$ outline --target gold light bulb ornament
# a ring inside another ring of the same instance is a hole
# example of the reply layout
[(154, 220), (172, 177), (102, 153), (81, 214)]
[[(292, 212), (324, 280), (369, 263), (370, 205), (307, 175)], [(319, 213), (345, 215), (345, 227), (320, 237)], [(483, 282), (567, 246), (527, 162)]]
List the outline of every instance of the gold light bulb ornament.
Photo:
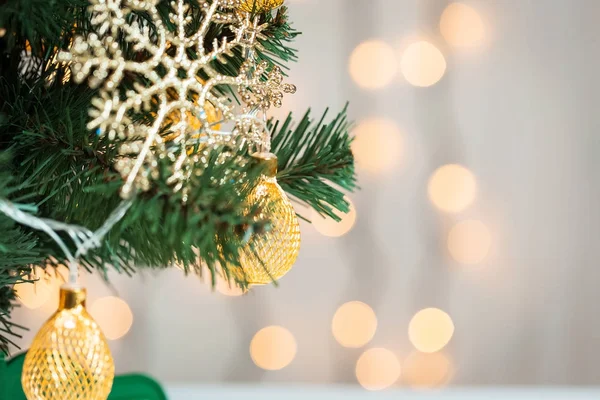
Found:
[(64, 400), (68, 399), (89, 400), (106, 400), (110, 394), (114, 377), (114, 363), (106, 340), (99, 327), (85, 309), (86, 289), (75, 285), (61, 286), (59, 307), (55, 314), (45, 323), (37, 334), (25, 358), (22, 375), (22, 386), (28, 400)]
[(260, 235), (254, 234), (247, 245), (240, 251), (240, 263), (245, 274), (245, 278), (249, 285), (265, 285), (281, 278), (292, 268), (299, 254), (301, 238), (299, 222), (292, 204), (283, 190), (278, 184), (276, 179), (277, 167), (277, 157), (271, 153), (259, 153), (252, 156), (265, 165), (265, 171), (259, 182), (249, 196), (249, 204), (264, 203), (263, 214), (267, 213), (271, 223), (270, 231)]
[(240, 4), (238, 9), (242, 11), (250, 13), (253, 12), (260, 13), (270, 11), (283, 5), (284, 0), (241, 0)]

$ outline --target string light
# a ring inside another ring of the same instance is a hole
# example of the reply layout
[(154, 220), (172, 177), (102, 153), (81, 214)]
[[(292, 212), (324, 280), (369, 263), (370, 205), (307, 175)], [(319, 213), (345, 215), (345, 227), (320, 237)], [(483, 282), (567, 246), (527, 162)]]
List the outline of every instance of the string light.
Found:
[(250, 354), (253, 361), (258, 367), (267, 370), (281, 370), (290, 364), (295, 357), (297, 350), (297, 345), (294, 336), (286, 329), (280, 326), (269, 326), (258, 331), (253, 338), (250, 344)]
[(441, 16), (440, 23), (440, 30), (442, 35), (449, 44), (456, 47), (473, 47), (479, 45), (483, 42), (485, 31), (484, 24), (481, 17), (475, 9), (463, 3), (456, 2), (447, 6)]
[(394, 121), (383, 118), (369, 118), (360, 122), (354, 130), (355, 138), (352, 144), (352, 150), (358, 167), (374, 174), (380, 174), (394, 170), (402, 156), (403, 145), (402, 138), (402, 134), (398, 126)]
[(90, 313), (101, 328), (107, 339), (112, 340), (118, 340), (128, 333), (133, 323), (133, 314), (128, 304), (123, 300), (117, 297), (110, 296), (97, 299), (90, 308)]
[(441, 310), (436, 308), (428, 308), (420, 311), (415, 314), (409, 323), (408, 334), (410, 340), (414, 347), (418, 350), (425, 353), (431, 353), (436, 352), (444, 348), (451, 339), (454, 333), (454, 325), (452, 320), (448, 314)]
[(434, 172), (429, 180), (428, 187), (429, 198), (434, 205), (441, 210), (447, 212), (457, 213), (462, 211), (472, 204), (476, 196), (477, 186), (475, 177), (468, 169), (460, 165), (454, 164), (449, 164), (439, 168)]
[(311, 220), (316, 230), (325, 236), (332, 237), (340, 237), (350, 232), (354, 226), (356, 219), (356, 210), (351, 200), (347, 197), (344, 198), (350, 203), (350, 212), (345, 213), (335, 210), (335, 213), (342, 219), (338, 222), (331, 218), (322, 216), (313, 209), (312, 212), (312, 216)]
[(405, 78), (411, 85), (419, 87), (428, 87), (433, 85), (439, 81), (444, 75), (446, 68), (446, 62), (444, 57), (439, 49), (429, 42), (425, 41), (418, 41), (409, 45), (403, 53), (400, 65), (401, 70)]
[(375, 314), (371, 307), (364, 303), (357, 301), (351, 301), (340, 306), (334, 315), (332, 322), (332, 333), (338, 343), (345, 347), (354, 348), (358, 348), (367, 344), (374, 337), (377, 327), (377, 319)]
[(361, 87), (367, 89), (380, 89), (390, 84), (393, 80), (397, 72), (396, 56), (392, 47), (383, 41), (378, 40), (364, 41), (356, 47), (351, 55), (349, 63), (349, 72), (354, 81)]
[(473, 265), (481, 263), (485, 259), (489, 252), (491, 245), (491, 236), (489, 230), (481, 221), (475, 220), (466, 220), (458, 223), (450, 230), (447, 243), (449, 252), (453, 259), (462, 264)]
[(388, 350), (383, 348), (374, 348), (366, 351), (361, 355), (357, 362), (355, 371), (357, 379), (360, 385), (366, 389), (374, 391), (378, 390), (382, 390), (391, 386), (399, 379), (401, 372), (401, 367), (398, 359), (395, 354)]

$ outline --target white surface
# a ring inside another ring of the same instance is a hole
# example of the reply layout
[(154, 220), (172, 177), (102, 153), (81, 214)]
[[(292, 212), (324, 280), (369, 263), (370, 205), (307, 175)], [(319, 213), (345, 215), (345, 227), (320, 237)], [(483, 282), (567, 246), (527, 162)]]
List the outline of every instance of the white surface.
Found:
[(522, 400), (597, 400), (600, 396), (600, 389), (547, 388), (543, 389), (532, 388), (524, 389), (517, 388), (485, 389), (456, 389), (440, 391), (426, 391), (392, 390), (377, 392), (370, 392), (356, 388), (344, 387), (327, 387), (319, 388), (293, 387), (261, 388), (254, 386), (240, 386), (228, 388), (205, 386), (200, 387), (188, 386), (174, 386), (168, 389), (169, 400), (194, 400), (199, 399), (222, 400), (351, 400), (373, 399), (382, 400)]

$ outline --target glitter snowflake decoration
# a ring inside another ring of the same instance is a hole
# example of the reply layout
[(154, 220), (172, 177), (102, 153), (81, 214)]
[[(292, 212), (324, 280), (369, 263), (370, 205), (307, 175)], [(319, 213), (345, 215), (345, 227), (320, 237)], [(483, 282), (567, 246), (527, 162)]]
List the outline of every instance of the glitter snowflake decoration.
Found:
[[(193, 8), (183, 0), (171, 1), (167, 21), (161, 17), (157, 0), (91, 0), (90, 10), (94, 32), (85, 37), (76, 37), (70, 51), (59, 54), (59, 61), (70, 62), (74, 80), (79, 83), (87, 79), (90, 86), (99, 89), (99, 95), (93, 99), (88, 127), (111, 140), (119, 139), (119, 151), (121, 155), (115, 166), (125, 180), (121, 193), (125, 198), (138, 190), (149, 190), (151, 179), (157, 176), (158, 159), (168, 157), (172, 162), (172, 170), (168, 182), (176, 191), (184, 187), (195, 158), (189, 155), (190, 141), (236, 133), (219, 131), (214, 125), (229, 122), (238, 127), (248, 127), (247, 116), (258, 111), (265, 113), (270, 106), (280, 106), (283, 93), (295, 93), (295, 86), (283, 82), (283, 76), (279, 67), (271, 67), (268, 62), (255, 62), (252, 57), (247, 57), (236, 76), (219, 73), (215, 64), (223, 65), (236, 49), (248, 56), (261, 47), (258, 39), (265, 39), (262, 33), (266, 27), (239, 8), (239, 0), (223, 0), (201, 1)], [(221, 94), (225, 86), (235, 87), (245, 106), (241, 109), (233, 106), (231, 100)], [(227, 33), (215, 39), (210, 47), (205, 44), (207, 33), (218, 24)], [(139, 122), (141, 112), (152, 115), (151, 121)], [(121, 45), (123, 38), (127, 46)]]

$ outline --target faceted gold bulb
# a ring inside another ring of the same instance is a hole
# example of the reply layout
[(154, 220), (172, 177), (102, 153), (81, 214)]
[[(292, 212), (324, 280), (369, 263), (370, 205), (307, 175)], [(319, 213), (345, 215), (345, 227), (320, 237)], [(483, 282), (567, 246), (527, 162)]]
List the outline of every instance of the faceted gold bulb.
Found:
[(271, 222), (270, 230), (264, 234), (252, 236), (249, 243), (242, 250), (240, 254), (240, 261), (247, 282), (251, 285), (260, 285), (269, 284), (281, 278), (292, 268), (299, 254), (301, 238), (299, 222), (294, 209), (290, 201), (283, 190), (278, 184), (275, 177), (276, 169), (276, 157), (271, 154), (261, 154), (260, 156), (267, 168), (259, 183), (249, 196), (248, 203), (253, 204), (259, 203), (263, 205), (263, 215), (269, 218)]
[(22, 375), (22, 386), (28, 400), (64, 400), (68, 399), (87, 400), (106, 400), (110, 393), (114, 377), (114, 363), (106, 340), (98, 326), (85, 309), (86, 290), (82, 288), (67, 287), (60, 290), (60, 303), (57, 312), (45, 323), (37, 334), (25, 358)]
[(240, 0), (239, 10), (246, 12), (264, 12), (272, 10), (284, 4), (284, 0)]

